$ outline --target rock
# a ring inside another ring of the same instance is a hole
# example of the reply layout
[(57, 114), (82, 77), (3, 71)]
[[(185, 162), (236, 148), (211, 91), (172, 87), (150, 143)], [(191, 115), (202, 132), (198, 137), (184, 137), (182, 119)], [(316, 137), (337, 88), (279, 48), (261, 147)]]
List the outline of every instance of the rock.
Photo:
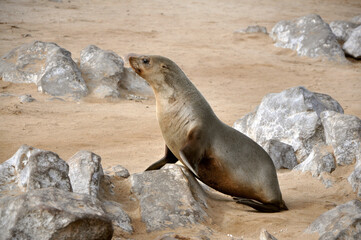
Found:
[(346, 42), (344, 43), (343, 48), (346, 54), (347, 54), (355, 58), (361, 58), (361, 23), (360, 26), (359, 26), (353, 30), (350, 36)]
[(270, 34), (271, 38), (276, 42), (274, 46), (285, 48), (289, 48), (297, 51), (298, 55), (312, 57), (312, 58), (319, 57), (323, 57), (329, 60), (345, 62), (346, 60), (344, 53), (335, 36), (332, 32), (328, 24), (324, 22), (319, 15), (312, 14), (292, 20), (286, 20), (278, 22), (273, 28)]
[(69, 175), (73, 189), (73, 191), (78, 193), (91, 195), (93, 197), (98, 197), (99, 190), (99, 186), (101, 179), (103, 176), (103, 170), (101, 164), (101, 157), (91, 152), (87, 151), (79, 151), (74, 155), (67, 161), (69, 165), (70, 169), (69, 171)]
[(123, 76), (124, 68), (124, 62), (122, 58), (115, 53), (111, 51), (106, 51), (101, 49), (94, 45), (90, 45), (81, 51), (80, 62), (80, 67), (82, 72), (87, 79), (87, 83), (90, 89), (94, 91), (95, 95), (100, 98), (111, 97), (119, 97), (120, 95), (118, 87), (118, 83)]
[(26, 103), (35, 101), (35, 97), (34, 99), (30, 94), (27, 94), (19, 96), (19, 99), (21, 103)]
[(268, 233), (266, 229), (261, 229), (260, 238), (260, 240), (277, 240), (277, 238), (276, 238), (269, 233)]
[(102, 204), (103, 208), (107, 214), (108, 218), (112, 220), (113, 227), (117, 227), (124, 231), (128, 233), (133, 233), (133, 228), (131, 224), (131, 220), (127, 213), (123, 210), (120, 204), (115, 202), (109, 201), (103, 201)]
[(298, 163), (295, 155), (294, 150), (290, 145), (283, 143), (277, 140), (272, 139), (268, 141), (267, 141), (265, 145), (265, 149), (266, 151), (270, 156), (273, 161), (276, 168), (277, 169), (285, 168), (288, 169), (293, 169)]
[(124, 77), (119, 81), (118, 85), (121, 89), (125, 90), (129, 93), (137, 95), (149, 96), (153, 96), (153, 92), (151, 88), (147, 82), (142, 78), (138, 75), (136, 74), (132, 68), (125, 68), (124, 71)]
[(17, 189), (18, 187), (23, 191), (29, 191), (35, 189), (52, 187), (61, 189), (67, 191), (72, 191), (72, 187), (68, 175), (69, 168), (66, 162), (63, 160), (55, 153), (38, 149), (23, 144), (14, 155), (13, 157), (0, 165), (0, 191)]
[(54, 43), (36, 41), (29, 44), (25, 44), (19, 47), (14, 49), (0, 59), (0, 73), (4, 81), (19, 83), (34, 83), (38, 86), (38, 90), (54, 96), (59, 96), (70, 95), (74, 97), (81, 97), (87, 95), (87, 88), (79, 70), (76, 64), (71, 58), (71, 53)]
[(92, 239), (112, 239), (113, 230), (111, 221), (103, 210), (99, 201), (87, 195), (83, 195), (54, 188), (44, 188), (30, 191), (26, 193), (12, 197), (7, 197), (0, 199), (0, 225), (1, 239)]
[(323, 145), (319, 145), (315, 147), (314, 147), (312, 151), (308, 157), (301, 163), (294, 168), (294, 170), (303, 171), (301, 172), (309, 171), (311, 172), (313, 177), (317, 177), (323, 172), (325, 172), (330, 173), (334, 171), (336, 167), (335, 159), (332, 153), (328, 147)]
[(356, 16), (349, 20), (352, 21), (350, 22), (361, 24), (361, 15), (357, 15), (359, 16)]
[[(169, 233), (167, 233), (160, 236), (154, 239), (155, 240), (210, 240), (210, 238), (204, 235), (200, 236), (185, 236), (182, 234), (177, 234), (173, 232)], [(237, 240), (233, 238), (232, 238), (231, 240)]]
[(114, 172), (114, 175), (120, 177), (124, 178), (128, 178), (130, 175), (128, 170), (122, 166), (121, 165), (117, 165), (112, 168)]
[(324, 129), (326, 139), (326, 143), (332, 146), (334, 150), (334, 154), (338, 165), (348, 165), (354, 163), (356, 159), (356, 155), (360, 153), (361, 149), (359, 147), (361, 140), (361, 121), (358, 117), (339, 113), (332, 111), (325, 111), (320, 115), (321, 119)]
[(233, 127), (237, 130), (247, 135), (259, 144), (264, 148), (268, 140), (273, 139), (292, 146), (295, 152), (298, 162), (303, 162), (311, 152), (314, 146), (319, 143), (324, 143), (324, 130), (319, 117), (320, 113), (326, 110), (330, 110), (343, 113), (343, 110), (339, 103), (326, 94), (315, 93), (309, 91), (303, 87), (295, 87), (284, 91), (280, 93), (267, 94), (255, 111), (248, 114), (234, 123)]
[(330, 27), (333, 33), (336, 37), (338, 41), (342, 44), (346, 41), (347, 41), (354, 29), (358, 27), (360, 24), (355, 23), (348, 21), (334, 21), (330, 23)]
[[(353, 172), (348, 178), (348, 180), (352, 187), (354, 192), (356, 192), (358, 197), (361, 198), (361, 152), (359, 151), (356, 156), (357, 161), (356, 162), (355, 170)], [(361, 144), (360, 142), (358, 148), (361, 149)]]
[(361, 233), (361, 202), (358, 200), (354, 200), (338, 206), (335, 208), (330, 210), (323, 214), (314, 221), (309, 227), (306, 232), (311, 233), (318, 232), (320, 239), (325, 239), (329, 240), (338, 239), (360, 239)]
[(249, 26), (245, 29), (243, 29), (235, 31), (235, 33), (261, 33), (268, 34), (267, 31), (266, 27), (257, 25), (253, 26)]
[(171, 164), (162, 169), (155, 171), (149, 171), (138, 174), (134, 174), (130, 176), (132, 186), (131, 190), (139, 200), (142, 220), (146, 225), (147, 232), (150, 232), (167, 228), (183, 227), (187, 225), (201, 222), (205, 220), (208, 216), (205, 210), (207, 204), (201, 187), (191, 174), (185, 169), (175, 164)]

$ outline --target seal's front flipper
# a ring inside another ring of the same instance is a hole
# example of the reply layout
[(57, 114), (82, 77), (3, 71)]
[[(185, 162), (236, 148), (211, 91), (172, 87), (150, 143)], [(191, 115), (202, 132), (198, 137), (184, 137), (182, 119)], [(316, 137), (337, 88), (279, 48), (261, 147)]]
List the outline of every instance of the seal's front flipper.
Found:
[(187, 137), (187, 141), (185, 145), (180, 149), (179, 153), (182, 161), (189, 170), (198, 178), (199, 178), (198, 173), (198, 165), (202, 158), (204, 150), (202, 146), (199, 144), (203, 141), (200, 140), (201, 136), (201, 132), (194, 129), (190, 131)]
[(246, 205), (255, 209), (261, 212), (269, 212), (267, 213), (275, 212), (279, 212), (284, 210), (288, 210), (287, 206), (286, 206), (283, 201), (282, 204), (278, 204), (268, 203), (269, 204), (260, 203), (250, 199), (238, 198), (234, 198), (235, 201), (240, 204)]
[(145, 171), (156, 170), (157, 170), (163, 167), (165, 164), (170, 163), (176, 163), (178, 160), (174, 155), (169, 149), (166, 144), (165, 147), (165, 156), (156, 162), (154, 163), (145, 170)]

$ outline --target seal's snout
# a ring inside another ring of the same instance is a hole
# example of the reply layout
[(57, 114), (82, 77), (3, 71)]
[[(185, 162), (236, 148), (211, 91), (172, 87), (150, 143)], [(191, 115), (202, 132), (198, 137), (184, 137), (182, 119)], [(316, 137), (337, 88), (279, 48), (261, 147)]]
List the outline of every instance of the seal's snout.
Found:
[(129, 56), (128, 60), (130, 65), (137, 74), (140, 74), (141, 72), (140, 67), (139, 69), (139, 65), (137, 61), (138, 58), (135, 56)]

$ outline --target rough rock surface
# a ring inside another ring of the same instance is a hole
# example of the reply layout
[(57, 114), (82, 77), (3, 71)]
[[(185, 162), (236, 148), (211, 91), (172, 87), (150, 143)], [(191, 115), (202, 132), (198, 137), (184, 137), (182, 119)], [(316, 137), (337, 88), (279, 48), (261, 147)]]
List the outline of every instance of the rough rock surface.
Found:
[(91, 195), (93, 197), (98, 197), (99, 190), (99, 186), (101, 179), (103, 176), (103, 170), (101, 164), (101, 157), (91, 152), (87, 151), (79, 151), (74, 155), (67, 161), (69, 165), (70, 169), (69, 171), (69, 175), (74, 192)]
[(1, 239), (92, 239), (112, 239), (113, 230), (111, 221), (103, 210), (99, 201), (89, 196), (65, 191), (54, 188), (44, 188), (35, 190), (13, 197), (5, 197), (0, 199), (0, 225)]
[[(358, 197), (361, 198), (361, 151), (359, 151), (356, 156), (356, 162), (355, 169), (352, 174), (348, 177), (348, 180), (352, 187), (354, 192), (356, 192)], [(357, 148), (361, 149), (361, 143), (359, 143), (359, 147)]]
[(361, 24), (361, 15), (357, 15), (359, 16), (356, 16), (350, 19), (351, 22)]
[(103, 203), (102, 201), (102, 206), (105, 211), (106, 212), (108, 217), (112, 220), (112, 223), (114, 227), (118, 227), (123, 231), (127, 232), (128, 233), (133, 233), (133, 228), (131, 224), (131, 220), (127, 213), (124, 211), (119, 203), (110, 201), (104, 201)]
[(204, 221), (208, 216), (204, 209), (207, 205), (201, 187), (191, 174), (181, 167), (173, 164), (167, 166), (163, 169), (156, 171), (148, 171), (143, 173), (131, 175), (132, 191), (139, 200), (140, 204), (142, 221), (146, 223), (146, 228), (148, 232), (169, 228), (183, 227), (189, 224), (193, 224)]
[(346, 61), (344, 53), (335, 36), (332, 32), (328, 24), (324, 22), (320, 16), (313, 14), (305, 16), (292, 20), (286, 20), (278, 22), (273, 28), (270, 35), (275, 42), (276, 40), (275, 46), (285, 48), (289, 48), (297, 51), (300, 56), (317, 57), (324, 57), (328, 59), (342, 62)]
[(361, 24), (354, 23), (350, 21), (334, 21), (330, 23), (330, 27), (333, 33), (336, 37), (338, 41), (342, 44), (346, 41), (347, 41), (354, 29), (358, 27)]
[(294, 170), (298, 170), (303, 172), (307, 171), (311, 172), (313, 177), (315, 177), (319, 176), (322, 172), (326, 172), (330, 173), (335, 170), (336, 166), (335, 159), (331, 150), (326, 146), (322, 145), (323, 146), (317, 145), (319, 146), (314, 147), (312, 151), (308, 157), (301, 163), (294, 168)]
[(360, 26), (359, 26), (353, 30), (347, 41), (344, 43), (343, 48), (346, 53), (351, 56), (355, 58), (361, 58), (361, 23)]
[(322, 111), (330, 110), (343, 113), (343, 110), (339, 103), (326, 94), (322, 94), (309, 91), (303, 87), (297, 87), (285, 90), (280, 93), (274, 93), (266, 95), (255, 111), (248, 114), (234, 123), (233, 127), (251, 138), (264, 147), (269, 139), (274, 139), (292, 146), (295, 152), (298, 162), (303, 162), (309, 155), (316, 144), (324, 142), (324, 132), (319, 115)]
[(29, 191), (33, 189), (52, 187), (58, 188), (67, 191), (72, 191), (70, 180), (68, 176), (69, 167), (66, 162), (60, 159), (58, 155), (52, 152), (38, 149), (26, 145), (22, 145), (19, 149), (11, 158), (0, 165), (0, 191), (7, 190), (12, 190), (20, 187), (20, 190), (25, 191)]
[(0, 59), (0, 73), (3, 80), (16, 83), (35, 83), (40, 91), (56, 96), (71, 95), (75, 97), (81, 97), (87, 95), (87, 88), (79, 70), (76, 64), (71, 58), (71, 53), (54, 43), (37, 41), (23, 45), (14, 49)]
[(332, 111), (324, 111), (321, 115), (321, 120), (324, 127), (325, 135), (326, 139), (326, 143), (332, 146), (334, 150), (334, 154), (338, 165), (346, 165), (354, 163), (356, 159), (356, 155), (360, 153), (359, 143), (361, 143), (361, 121), (358, 117), (350, 115), (342, 114)]
[(298, 164), (297, 159), (295, 155), (294, 150), (290, 145), (283, 143), (277, 140), (272, 139), (268, 141), (267, 141), (264, 147), (266, 151), (270, 156), (277, 170), (278, 169), (284, 168), (288, 169), (292, 169)]
[(323, 214), (314, 221), (309, 227), (306, 231), (311, 233), (316, 232), (320, 235), (320, 239), (330, 240), (343, 239), (361, 239), (361, 201), (357, 200), (354, 200), (341, 205), (340, 205), (335, 208), (330, 210)]

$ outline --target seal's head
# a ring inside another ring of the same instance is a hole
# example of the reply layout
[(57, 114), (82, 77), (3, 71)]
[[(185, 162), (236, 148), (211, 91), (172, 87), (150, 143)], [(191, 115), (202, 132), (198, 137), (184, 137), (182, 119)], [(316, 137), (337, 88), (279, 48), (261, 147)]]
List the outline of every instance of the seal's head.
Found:
[(188, 81), (184, 73), (174, 62), (167, 58), (160, 56), (152, 55), (134, 56), (134, 55), (129, 57), (129, 61), (130, 65), (136, 73), (146, 80), (153, 88), (158, 88), (165, 85), (174, 86), (175, 82), (183, 81), (181, 80), (184, 79)]

